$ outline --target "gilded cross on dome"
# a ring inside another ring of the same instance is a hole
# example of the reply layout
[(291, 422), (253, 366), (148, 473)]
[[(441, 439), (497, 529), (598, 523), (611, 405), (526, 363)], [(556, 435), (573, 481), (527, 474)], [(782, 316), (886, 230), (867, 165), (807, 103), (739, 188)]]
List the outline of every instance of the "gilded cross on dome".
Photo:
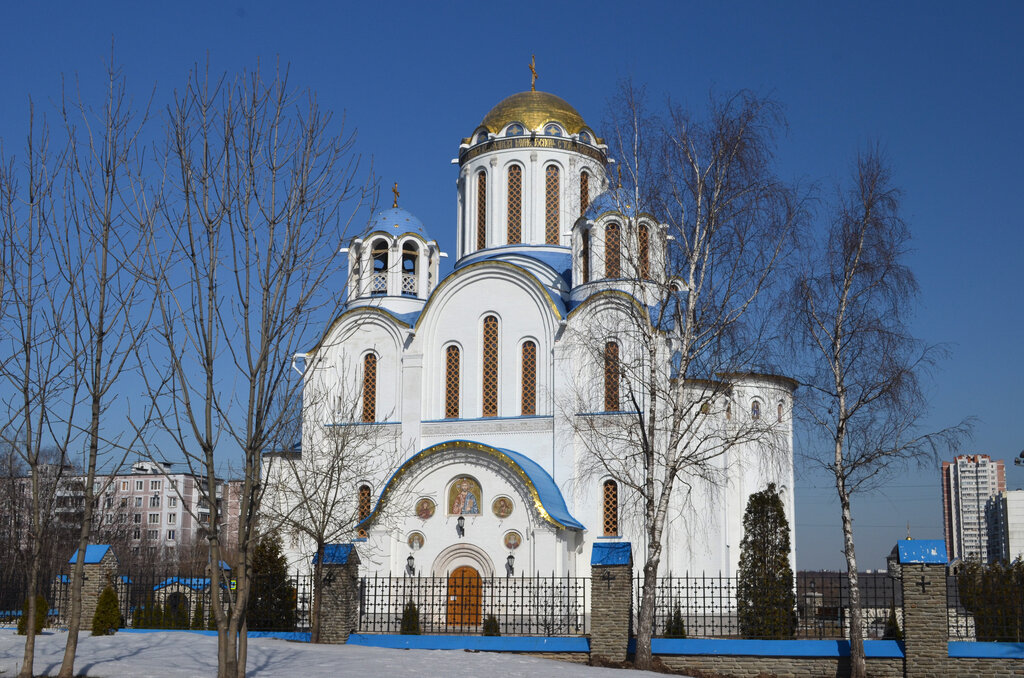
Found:
[(394, 195), (393, 208), (398, 208), (398, 200), (400, 193), (399, 193), (397, 181), (393, 185), (392, 191)]
[(535, 55), (531, 55), (531, 63), (529, 64), (529, 68), (531, 72), (531, 91), (536, 91), (535, 85), (538, 75), (535, 66)]

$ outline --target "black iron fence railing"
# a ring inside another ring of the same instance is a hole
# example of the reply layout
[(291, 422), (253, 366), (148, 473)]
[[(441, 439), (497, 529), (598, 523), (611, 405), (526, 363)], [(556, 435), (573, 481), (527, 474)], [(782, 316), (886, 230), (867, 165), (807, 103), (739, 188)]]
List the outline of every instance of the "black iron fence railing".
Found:
[(947, 623), (950, 640), (963, 641), (1004, 642), (1024, 642), (1024, 578), (1017, 576), (1008, 568), (993, 567), (986, 571), (979, 567), (973, 572), (963, 572), (958, 576), (948, 576), (946, 581)]
[[(850, 597), (847, 576), (841, 572), (801, 572), (796, 575), (792, 598), (785, 595), (754, 595), (743, 601), (737, 594), (738, 578), (719, 575), (667, 576), (659, 578), (656, 589), (654, 627), (654, 637), (725, 638), (798, 638), (809, 639), (848, 638), (850, 626)], [(902, 599), (899, 583), (884, 573), (863, 573), (858, 577), (864, 636), (873, 639), (900, 637), (903, 621)], [(643, 578), (635, 578), (633, 609), (635, 630), (642, 597)]]
[[(216, 628), (212, 615), (213, 596), (217, 595), (224, 607), (237, 591), (236, 580), (227, 572), (218, 591), (214, 592), (208, 573), (158, 572), (119, 573), (112, 582), (121, 612), (122, 627), (130, 628), (207, 630)], [(305, 631), (309, 629), (309, 617), (312, 599), (312, 578), (308, 575), (255, 575), (251, 586), (247, 616), (247, 628), (251, 631)], [(70, 605), (70, 587), (68, 575), (62, 574), (47, 581), (41, 588), (50, 610), (47, 627), (66, 626)], [(27, 585), (10, 585), (1, 590), (0, 624), (16, 624), (26, 597)], [(91, 620), (83, 620), (83, 628), (90, 628)]]
[(557, 576), (485, 577), (457, 571), (447, 577), (363, 577), (359, 584), (359, 631), (368, 633), (487, 634), (555, 636), (579, 636), (589, 632), (590, 579), (583, 577)]

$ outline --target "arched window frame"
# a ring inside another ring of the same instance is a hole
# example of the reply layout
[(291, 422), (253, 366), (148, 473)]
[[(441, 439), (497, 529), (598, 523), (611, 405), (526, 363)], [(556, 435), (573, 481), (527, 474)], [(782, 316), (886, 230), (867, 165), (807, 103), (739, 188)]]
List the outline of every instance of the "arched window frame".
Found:
[(527, 337), (522, 340), (519, 347), (520, 365), (520, 416), (532, 416), (537, 414), (538, 370), (538, 343), (533, 337)]
[(605, 344), (603, 355), (603, 394), (604, 412), (620, 412), (621, 350), (620, 344), (615, 339), (609, 339)]
[(580, 172), (580, 216), (584, 215), (589, 207), (590, 201), (590, 174), (586, 169)]
[(618, 484), (615, 480), (608, 478), (602, 484), (602, 532), (604, 537), (615, 537), (619, 536), (619, 509)]
[(761, 403), (759, 399), (752, 399), (750, 407), (750, 414), (751, 420), (755, 421), (760, 419), (762, 415), (762, 408)]
[[(357, 514), (358, 516), (357, 523), (360, 523), (367, 518), (370, 514), (372, 506), (372, 489), (369, 484), (364, 482), (358, 486), (357, 495)], [(363, 539), (367, 539), (367, 531), (363, 528), (359, 528), (357, 534), (358, 538)]]
[(415, 241), (410, 239), (402, 243), (401, 252), (401, 296), (418, 296), (418, 282), (420, 247)]
[(443, 371), (444, 379), (442, 383), (442, 390), (443, 396), (442, 405), (443, 419), (460, 419), (461, 407), (461, 373), (462, 351), (460, 346), (454, 342), (444, 346), (442, 350)]
[(378, 355), (372, 351), (366, 353), (363, 357), (362, 411), (362, 422), (371, 423), (376, 421), (377, 403), (378, 368)]
[(645, 280), (650, 279), (650, 228), (646, 222), (641, 222), (638, 227), (637, 237), (638, 241), (638, 274), (641, 280)]
[(517, 163), (510, 163), (506, 170), (506, 222), (507, 244), (512, 245), (522, 243), (523, 239), (522, 229), (523, 223), (523, 192), (524, 170), (523, 166)]
[(561, 194), (561, 167), (556, 163), (549, 163), (545, 168), (545, 244), (557, 245), (560, 243), (560, 216)]
[(777, 421), (782, 423), (784, 414), (784, 405), (782, 401), (779, 401), (777, 405)]
[(390, 244), (387, 239), (379, 237), (371, 241), (370, 256), (370, 267), (369, 294), (375, 296), (388, 295), (387, 282), (390, 265)]
[(605, 238), (605, 278), (612, 279), (616, 279), (621, 277), (621, 255), (622, 229), (618, 222), (609, 222), (604, 226)]
[(488, 313), (482, 320), (481, 329), (481, 417), (498, 417), (499, 405), (500, 345), (500, 322), (497, 315)]
[(487, 248), (487, 173), (485, 169), (482, 169), (477, 172), (476, 177), (477, 181), (476, 186), (477, 195), (476, 216), (476, 221), (477, 249), (479, 250)]

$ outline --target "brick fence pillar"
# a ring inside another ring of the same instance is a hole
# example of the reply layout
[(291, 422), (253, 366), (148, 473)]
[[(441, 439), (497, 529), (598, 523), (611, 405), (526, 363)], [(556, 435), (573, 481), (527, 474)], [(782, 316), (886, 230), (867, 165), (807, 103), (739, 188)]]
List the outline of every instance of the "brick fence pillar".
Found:
[(894, 549), (889, 561), (894, 575), (901, 579), (902, 590), (905, 655), (905, 677), (910, 678), (936, 678), (947, 675), (949, 668), (946, 584), (946, 567), (947, 561), (945, 543), (940, 540), (901, 540)]
[(629, 542), (595, 543), (592, 550), (591, 573), (591, 590), (590, 594), (591, 612), (590, 653), (591, 659), (616, 662), (624, 661), (627, 655), (632, 613), (632, 567), (631, 546)]
[[(86, 549), (84, 566), (83, 571), (81, 628), (90, 629), (92, 625), (93, 619), (100, 595), (107, 585), (115, 586), (118, 565), (118, 561), (113, 551), (109, 545), (89, 545)], [(69, 564), (73, 566), (78, 558), (78, 550), (70, 558)], [(70, 602), (70, 589), (68, 599)]]
[(330, 544), (325, 547), (322, 588), (320, 641), (324, 643), (346, 643), (351, 632), (357, 631), (359, 616), (359, 579), (358, 575), (359, 557), (351, 544)]

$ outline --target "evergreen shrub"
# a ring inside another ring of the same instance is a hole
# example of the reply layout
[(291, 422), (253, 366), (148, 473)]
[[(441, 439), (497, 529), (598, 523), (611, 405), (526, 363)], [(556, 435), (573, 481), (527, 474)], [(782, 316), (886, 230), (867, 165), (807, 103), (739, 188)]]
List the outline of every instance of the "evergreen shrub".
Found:
[(118, 600), (116, 593), (112, 587), (108, 585), (101, 592), (92, 621), (92, 636), (113, 635), (120, 626), (121, 619)]
[(415, 603), (411, 600), (406, 603), (403, 610), (400, 629), (400, 634), (405, 635), (421, 635), (420, 627), (419, 612)]
[(500, 626), (498, 620), (494, 614), (489, 614), (485, 619), (483, 625), (483, 636), (500, 636)]
[[(37, 595), (36, 601), (35, 635), (39, 635), (46, 625), (49, 608), (46, 599), (41, 595)], [(27, 635), (27, 627), (29, 612), (29, 600), (26, 598), (22, 610), (22, 614), (18, 621), (17, 632), (18, 635)]]

